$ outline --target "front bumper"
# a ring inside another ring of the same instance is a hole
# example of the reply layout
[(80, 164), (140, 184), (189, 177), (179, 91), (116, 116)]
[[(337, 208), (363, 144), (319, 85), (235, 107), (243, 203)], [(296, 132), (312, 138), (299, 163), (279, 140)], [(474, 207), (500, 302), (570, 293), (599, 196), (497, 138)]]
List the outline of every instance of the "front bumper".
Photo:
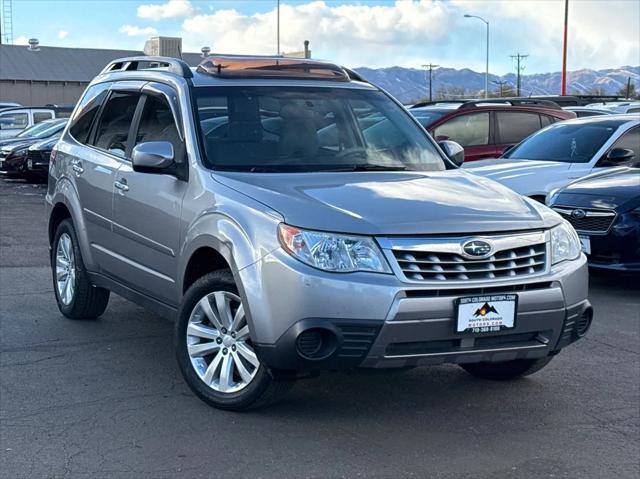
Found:
[[(238, 272), (249, 320), (252, 327), (254, 345), (262, 361), (271, 368), (289, 370), (315, 370), (360, 367), (378, 368), (411, 366), (425, 364), (476, 362), (541, 357), (553, 354), (579, 337), (576, 328), (577, 320), (592, 311), (588, 298), (588, 271), (585, 257), (555, 265), (544, 275), (518, 280), (493, 282), (487, 286), (443, 286), (438, 289), (401, 281), (394, 275), (365, 273), (335, 274), (322, 272), (302, 264), (281, 250), (276, 250), (257, 263)], [(455, 333), (455, 302), (460, 296), (508, 293), (518, 294), (518, 308), (515, 328), (487, 335), (462, 335)], [(301, 357), (297, 339), (302, 331), (323, 328), (333, 332), (337, 340), (334, 354), (317, 360)]]

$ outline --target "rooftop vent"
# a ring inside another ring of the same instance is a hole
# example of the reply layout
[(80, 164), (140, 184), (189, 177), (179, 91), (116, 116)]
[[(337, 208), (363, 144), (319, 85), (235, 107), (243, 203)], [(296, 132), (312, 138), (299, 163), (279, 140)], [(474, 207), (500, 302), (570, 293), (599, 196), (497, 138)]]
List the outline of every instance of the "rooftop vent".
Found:
[(164, 37), (153, 37), (145, 42), (144, 51), (145, 55), (152, 56), (156, 56), (169, 57), (181, 59), (182, 57), (182, 39), (178, 37)]
[(31, 51), (40, 51), (39, 44), (39, 40), (36, 38), (30, 38), (28, 41), (28, 50)]
[(204, 58), (208, 57), (211, 51), (211, 48), (207, 46), (203, 46), (201, 49), (201, 56)]

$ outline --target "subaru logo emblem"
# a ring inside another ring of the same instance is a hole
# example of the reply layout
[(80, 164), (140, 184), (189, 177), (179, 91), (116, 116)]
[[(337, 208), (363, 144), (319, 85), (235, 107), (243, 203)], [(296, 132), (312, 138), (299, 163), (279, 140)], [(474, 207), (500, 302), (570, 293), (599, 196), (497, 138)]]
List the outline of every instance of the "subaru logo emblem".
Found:
[(579, 219), (586, 217), (586, 213), (584, 210), (580, 209), (576, 209), (571, 212), (571, 216), (574, 218)]
[(467, 242), (462, 245), (462, 249), (465, 254), (470, 257), (476, 258), (485, 257), (491, 254), (492, 250), (492, 246), (488, 242), (480, 240), (472, 240)]

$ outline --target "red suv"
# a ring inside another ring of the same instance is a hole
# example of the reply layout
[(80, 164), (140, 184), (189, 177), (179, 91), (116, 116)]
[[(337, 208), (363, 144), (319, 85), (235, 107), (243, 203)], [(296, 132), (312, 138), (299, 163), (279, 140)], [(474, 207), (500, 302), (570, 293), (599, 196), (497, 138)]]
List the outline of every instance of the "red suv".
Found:
[(436, 140), (453, 140), (465, 148), (465, 161), (499, 157), (511, 146), (515, 145), (534, 132), (555, 122), (575, 118), (575, 113), (563, 110), (557, 103), (546, 100), (520, 99), (483, 99), (485, 100), (424, 102), (414, 105), (409, 110)]

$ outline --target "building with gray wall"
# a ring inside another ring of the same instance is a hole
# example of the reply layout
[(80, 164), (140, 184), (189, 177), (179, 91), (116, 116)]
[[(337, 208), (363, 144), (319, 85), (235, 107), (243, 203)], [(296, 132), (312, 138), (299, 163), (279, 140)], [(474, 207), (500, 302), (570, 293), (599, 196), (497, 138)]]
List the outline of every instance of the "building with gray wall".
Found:
[[(34, 49), (21, 45), (0, 45), (0, 101), (15, 102), (28, 106), (34, 106), (48, 104), (74, 104), (78, 99), (90, 81), (113, 59), (137, 55), (144, 55), (143, 51), (38, 46)], [(201, 55), (197, 53), (186, 53), (181, 56), (190, 65), (195, 66), (202, 60)]]

